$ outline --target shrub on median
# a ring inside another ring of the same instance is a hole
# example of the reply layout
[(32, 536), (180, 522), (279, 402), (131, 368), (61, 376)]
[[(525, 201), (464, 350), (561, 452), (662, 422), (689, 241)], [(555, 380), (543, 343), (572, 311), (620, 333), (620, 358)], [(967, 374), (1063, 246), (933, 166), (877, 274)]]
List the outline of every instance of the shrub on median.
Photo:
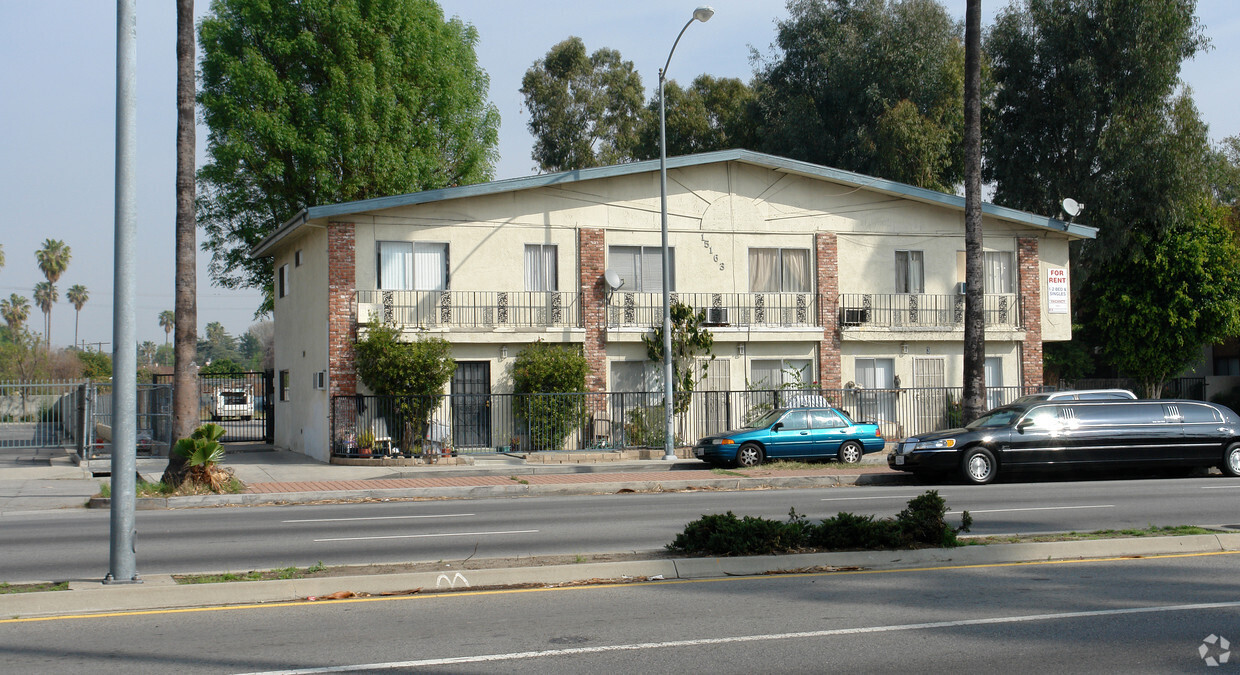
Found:
[(873, 516), (861, 516), (842, 512), (815, 525), (791, 509), (787, 523), (749, 516), (739, 518), (730, 511), (724, 514), (706, 515), (688, 525), (667, 548), (680, 553), (723, 556), (734, 556), (843, 550), (873, 550), (930, 547), (951, 547), (960, 545), (957, 534), (968, 531), (973, 519), (967, 511), (963, 512), (961, 527), (947, 525), (944, 517), (948, 507), (937, 491), (929, 491), (911, 501), (895, 518), (877, 519)]

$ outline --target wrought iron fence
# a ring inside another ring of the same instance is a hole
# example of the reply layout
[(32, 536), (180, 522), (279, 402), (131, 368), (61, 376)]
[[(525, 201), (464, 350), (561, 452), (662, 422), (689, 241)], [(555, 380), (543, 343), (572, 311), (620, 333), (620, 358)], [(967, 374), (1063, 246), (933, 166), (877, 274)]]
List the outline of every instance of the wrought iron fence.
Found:
[[(734, 326), (801, 327), (821, 325), (818, 313), (818, 296), (814, 293), (679, 293), (671, 293), (671, 302), (686, 304), (704, 313), (706, 325), (716, 326)], [(607, 322), (609, 327), (645, 327), (661, 324), (663, 315), (662, 293), (615, 292), (609, 297), (607, 308)]]
[[(172, 438), (172, 384), (138, 383), (136, 391), (136, 451), (141, 454), (167, 456)], [(82, 458), (87, 461), (112, 454), (113, 442), (112, 432), (114, 420), (113, 384), (109, 383), (100, 384), (88, 383), (79, 388), (79, 395), (83, 397), (81, 408), (85, 423), (82, 448)]]
[(81, 435), (81, 419), (78, 407), (78, 391), (83, 383), (76, 381), (50, 381), (34, 383), (20, 383), (16, 382), (0, 383), (0, 447), (11, 448), (76, 447)]
[[(412, 456), (664, 447), (664, 399), (661, 392), (594, 392), (575, 394), (510, 394), (446, 395), (425, 403), (426, 417), (415, 419), (416, 401), (407, 398), (358, 395), (332, 397), (332, 454), (339, 457)], [(811, 405), (825, 403), (841, 408), (857, 421), (876, 421), (889, 440), (961, 425), (962, 387), (880, 389), (699, 391), (680, 397), (674, 404), (675, 445), (686, 446), (707, 435), (746, 426), (769, 410), (790, 404)], [(987, 407), (996, 407), (1043, 388), (991, 387), (986, 392)]]
[[(840, 294), (839, 299), (839, 321), (842, 328), (859, 330), (900, 328), (924, 330), (952, 330), (963, 326), (965, 295), (903, 294)], [(994, 328), (1020, 328), (1022, 324), (1019, 306), (1020, 296), (1013, 294), (986, 294), (982, 303), (986, 326)]]
[(401, 290), (358, 290), (356, 294), (358, 306), (358, 320), (363, 323), (374, 321), (406, 326), (476, 328), (519, 327), (581, 327), (580, 297), (577, 292), (559, 291), (427, 291)]
[[(199, 418), (201, 422), (213, 422), (221, 425), (227, 431), (220, 441), (225, 443), (262, 441), (270, 443), (274, 438), (274, 372), (250, 371), (224, 375), (200, 375), (198, 379), (199, 397)], [(152, 381), (158, 385), (173, 386), (173, 374), (155, 374)]]

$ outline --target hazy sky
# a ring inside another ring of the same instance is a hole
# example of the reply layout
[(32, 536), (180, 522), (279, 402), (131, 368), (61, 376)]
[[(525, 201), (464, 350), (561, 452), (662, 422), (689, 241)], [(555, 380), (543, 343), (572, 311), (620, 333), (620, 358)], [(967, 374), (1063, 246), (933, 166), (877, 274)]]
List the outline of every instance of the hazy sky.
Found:
[[(0, 299), (16, 292), (32, 300), (31, 327), (42, 328), (42, 313), (33, 304), (33, 285), (42, 279), (33, 254), (46, 238), (62, 239), (72, 248), (73, 260), (57, 284), (62, 300), (53, 308), (52, 340), (62, 346), (73, 342), (74, 310), (64, 297), (71, 284), (85, 284), (91, 295), (81, 313), (79, 340), (108, 343), (112, 337), (115, 87), (115, 4), (106, 0), (0, 0), (0, 184), (6, 219), (0, 233), (7, 264), (0, 272)], [(573, 34), (582, 38), (590, 52), (606, 45), (634, 62), (649, 92), (680, 28), (691, 16), (696, 2), (561, 0), (442, 0), (446, 16), (456, 15), (479, 30), (478, 59), (491, 78), (490, 96), (502, 118), (496, 179), (535, 173), (519, 87), (523, 72), (555, 43)], [(175, 161), (175, 5), (168, 0), (138, 0), (138, 261), (136, 311), (137, 339), (164, 343), (157, 316), (173, 306)], [(708, 23), (692, 25), (679, 43), (668, 76), (686, 83), (700, 73), (749, 79), (751, 48), (769, 55), (776, 19), (787, 16), (783, 0), (712, 0), (717, 13)], [(1233, 72), (1240, 57), (1240, 4), (1232, 0), (1200, 0), (1198, 12), (1214, 47), (1182, 70), (1215, 141), (1240, 132), (1240, 96)], [(230, 291), (212, 286), (206, 267), (208, 257), (199, 255), (199, 335), (210, 321), (219, 321), (235, 336), (249, 328), (259, 297), (255, 291)], [(1006, 2), (983, 0), (985, 26)], [(950, 12), (963, 20), (965, 0), (946, 0)], [(198, 128), (199, 164), (203, 163), (206, 129)], [(195, 0), (199, 17), (207, 12), (209, 0)]]

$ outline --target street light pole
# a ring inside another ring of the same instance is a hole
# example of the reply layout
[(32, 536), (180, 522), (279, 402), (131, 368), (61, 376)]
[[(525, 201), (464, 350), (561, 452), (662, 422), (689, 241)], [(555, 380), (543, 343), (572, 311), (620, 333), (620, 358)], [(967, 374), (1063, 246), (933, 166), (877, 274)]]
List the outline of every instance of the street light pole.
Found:
[(664, 386), (664, 460), (675, 460), (673, 413), (673, 368), (670, 290), (671, 280), (668, 227), (666, 158), (665, 104), (664, 89), (667, 69), (676, 47), (687, 28), (695, 21), (707, 22), (713, 15), (715, 10), (708, 6), (700, 6), (694, 11), (693, 16), (684, 26), (678, 35), (670, 51), (664, 66), (659, 72), (660, 152), (660, 193), (663, 322)]

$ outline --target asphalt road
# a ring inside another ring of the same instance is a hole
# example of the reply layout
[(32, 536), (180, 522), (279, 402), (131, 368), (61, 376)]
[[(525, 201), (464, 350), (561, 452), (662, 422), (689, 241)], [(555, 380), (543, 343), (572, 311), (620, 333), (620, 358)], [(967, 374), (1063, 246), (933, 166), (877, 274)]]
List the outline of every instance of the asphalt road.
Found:
[[(784, 520), (791, 508), (814, 520), (845, 512), (891, 516), (926, 488), (906, 486), (553, 497), (140, 511), (137, 515), (137, 567), (140, 574), (234, 571), (295, 566), (453, 560), (471, 557), (502, 557), (654, 550), (672, 541), (686, 523), (708, 513), (732, 512)], [(958, 519), (960, 510), (969, 510), (974, 518), (973, 534), (1027, 533), (1192, 524), (1240, 526), (1240, 479), (1214, 477), (1182, 479), (1028, 482), (982, 486), (955, 485), (938, 488)], [(98, 580), (108, 572), (109, 513), (105, 510), (23, 513), (0, 517), (0, 581), (58, 580)]]
[(307, 672), (333, 667), (333, 672), (557, 673), (650, 672), (789, 673), (818, 672), (1230, 672), (1236, 661), (1211, 669), (1204, 658), (1222, 659), (1221, 637), (1240, 649), (1240, 553), (1153, 558), (659, 582), (627, 585), (498, 591), (139, 613), (0, 622), (0, 648), (8, 672), (168, 673)]

